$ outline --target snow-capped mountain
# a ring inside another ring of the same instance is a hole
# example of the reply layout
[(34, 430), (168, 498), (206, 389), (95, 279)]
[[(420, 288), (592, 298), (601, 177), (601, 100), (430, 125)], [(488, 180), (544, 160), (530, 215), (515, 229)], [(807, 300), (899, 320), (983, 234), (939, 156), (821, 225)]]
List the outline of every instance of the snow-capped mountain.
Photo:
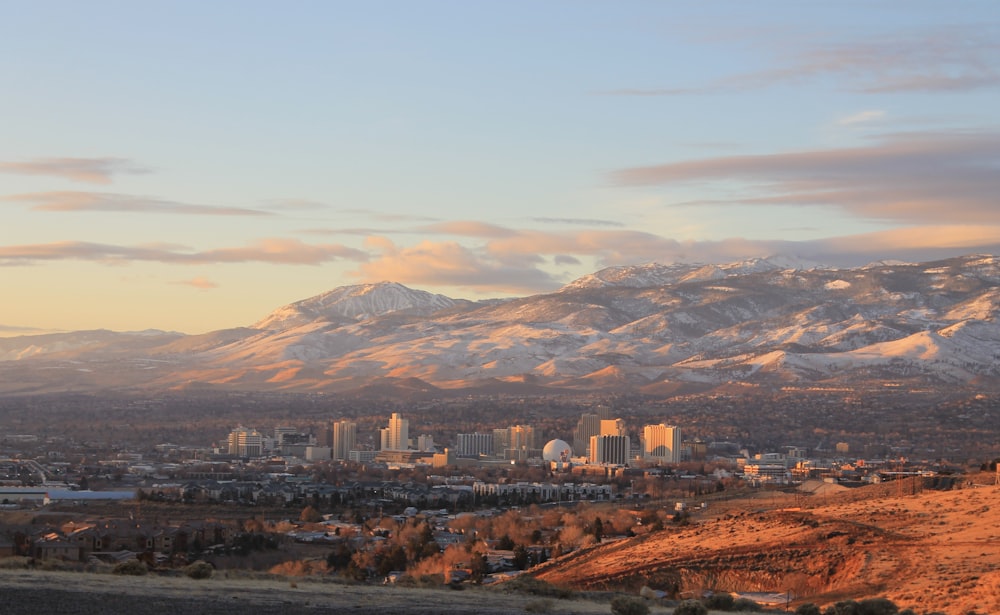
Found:
[(196, 336), (101, 333), (99, 344), (80, 333), (0, 339), (0, 393), (97, 388), (209, 386), (239, 389), (353, 391), (378, 383), (405, 382), (409, 388), (498, 391), (621, 390), (654, 392), (680, 386), (707, 388), (737, 382), (766, 386), (831, 385), (856, 387), (871, 383), (920, 382), (920, 386), (973, 384), (982, 388), (1000, 388), (1000, 257), (978, 255), (927, 263), (875, 263), (856, 269), (833, 269), (789, 259), (769, 258), (724, 265), (642, 265), (609, 268), (581, 278), (552, 293), (509, 300), (472, 303), (387, 283), (344, 287), (280, 308), (252, 326)]
[(400, 284), (391, 282), (356, 285), (340, 287), (317, 296), (296, 302), (279, 308), (257, 323), (252, 327), (267, 330), (282, 329), (323, 319), (333, 322), (350, 322), (400, 311), (427, 314), (456, 305), (456, 301), (446, 296), (408, 288)]

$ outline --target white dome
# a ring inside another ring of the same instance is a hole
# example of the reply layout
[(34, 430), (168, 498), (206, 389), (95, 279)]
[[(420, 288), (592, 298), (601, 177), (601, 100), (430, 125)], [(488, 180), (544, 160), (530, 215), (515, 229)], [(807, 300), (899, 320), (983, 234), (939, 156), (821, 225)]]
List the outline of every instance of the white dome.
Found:
[(568, 462), (572, 454), (571, 446), (563, 440), (559, 439), (555, 439), (548, 442), (544, 447), (542, 452), (542, 456), (545, 461)]

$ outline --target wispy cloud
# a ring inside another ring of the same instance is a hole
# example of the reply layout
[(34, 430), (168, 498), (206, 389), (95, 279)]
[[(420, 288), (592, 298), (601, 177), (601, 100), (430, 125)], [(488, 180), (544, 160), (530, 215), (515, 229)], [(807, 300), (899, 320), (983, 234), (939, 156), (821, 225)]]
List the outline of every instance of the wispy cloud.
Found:
[(262, 202), (265, 209), (279, 211), (313, 211), (329, 209), (329, 205), (321, 202), (307, 199), (273, 199)]
[(585, 226), (618, 227), (624, 227), (625, 225), (618, 221), (599, 219), (575, 218), (561, 218), (539, 217), (533, 217), (531, 221), (544, 224), (574, 225)]
[(514, 230), (493, 224), (476, 221), (450, 221), (419, 227), (418, 232), (425, 234), (429, 233), (470, 237), (507, 237), (516, 234)]
[(204, 277), (199, 276), (188, 280), (183, 280), (175, 282), (175, 284), (190, 286), (202, 290), (208, 290), (216, 288), (220, 285)]
[(62, 330), (44, 329), (33, 327), (17, 326), (0, 324), (0, 337), (9, 336), (32, 335), (46, 334), (59, 332)]
[(80, 182), (100, 184), (108, 184), (112, 182), (114, 176), (120, 174), (147, 174), (149, 170), (136, 164), (130, 160), (122, 158), (78, 158), (64, 157), (62, 158), (46, 158), (15, 162), (7, 161), (0, 161), (0, 173), (49, 176), (60, 177)]
[(663, 185), (681, 182), (744, 182), (747, 197), (719, 199), (706, 202), (740, 205), (832, 205), (864, 218), (912, 223), (975, 223), (988, 224), (1000, 222), (1000, 209), (996, 204), (996, 195), (1000, 193), (1000, 133), (937, 133), (900, 134), (885, 136), (870, 145), (852, 148), (723, 157), (623, 169), (611, 175), (614, 182), (623, 185)]
[(183, 203), (147, 197), (108, 193), (77, 191), (52, 191), (45, 192), (18, 194), (0, 197), (0, 200), (13, 202), (34, 203), (31, 210), (55, 212), (112, 212), (227, 216), (252, 216), (271, 215), (270, 212), (240, 207), (224, 207)]
[(422, 223), (437, 222), (441, 219), (434, 217), (411, 214), (389, 213), (373, 210), (356, 208), (354, 209), (346, 209), (340, 210), (341, 213), (368, 217), (380, 222), (401, 223)]
[[(785, 45), (773, 51), (775, 68), (726, 76), (706, 83), (689, 85), (672, 85), (659, 88), (623, 88), (604, 92), (611, 95), (632, 96), (672, 96), (696, 94), (715, 94), (751, 90), (775, 85), (794, 84), (821, 78), (834, 78), (844, 89), (867, 93), (910, 92), (956, 92), (1000, 87), (1000, 38), (996, 24), (983, 24), (974, 26), (942, 26), (937, 28), (839, 44), (816, 44), (791, 55)], [(784, 62), (786, 57), (795, 57), (795, 62)]]
[(290, 265), (315, 265), (337, 260), (365, 261), (369, 256), (363, 251), (337, 244), (308, 244), (292, 239), (269, 238), (244, 247), (224, 248), (202, 251), (187, 250), (174, 246), (125, 246), (72, 241), (8, 246), (0, 246), (0, 265), (25, 265), (42, 261), (79, 260), (118, 265), (138, 261), (146, 261), (175, 264), (203, 264), (257, 262)]
[(866, 110), (841, 118), (836, 122), (840, 125), (845, 126), (867, 123), (884, 119), (886, 116), (886, 112), (882, 110)]

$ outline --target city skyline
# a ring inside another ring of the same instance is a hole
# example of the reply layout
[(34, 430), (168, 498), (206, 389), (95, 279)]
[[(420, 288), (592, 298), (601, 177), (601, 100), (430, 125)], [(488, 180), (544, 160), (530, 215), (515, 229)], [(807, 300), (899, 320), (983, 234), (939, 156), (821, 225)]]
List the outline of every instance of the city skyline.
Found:
[(387, 2), (377, 7), (312, 1), (289, 7), (259, 3), (172, 3), (155, 6), (52, 0), (8, 7), (0, 32), (6, 90), (0, 108), (6, 119), (0, 142), (0, 270), (11, 300), (0, 313), (0, 336), (87, 329), (207, 331), (252, 324), (272, 309), (343, 285), (388, 280), (455, 297), (475, 299), (544, 293), (605, 266), (657, 262), (727, 262), (779, 253), (834, 266), (854, 266), (881, 259), (925, 260), (978, 252), (999, 253), (1000, 124), (993, 100), (1000, 82), (1000, 24), (989, 1), (807, 4), (788, 2), (695, 4), (570, 2), (530, 3)]

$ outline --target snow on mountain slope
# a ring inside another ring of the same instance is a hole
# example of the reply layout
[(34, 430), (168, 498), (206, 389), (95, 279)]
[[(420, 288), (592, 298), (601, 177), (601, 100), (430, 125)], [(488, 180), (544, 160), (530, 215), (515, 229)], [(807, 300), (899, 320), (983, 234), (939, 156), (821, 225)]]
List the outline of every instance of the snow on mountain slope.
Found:
[(314, 297), (283, 306), (252, 326), (257, 329), (277, 329), (304, 324), (317, 320), (325, 320), (336, 322), (364, 319), (399, 311), (427, 314), (454, 306), (456, 301), (446, 296), (408, 288), (398, 283), (383, 282), (375, 284), (366, 284), (341, 287)]
[(99, 344), (82, 333), (48, 339), (26, 338), (0, 339), (0, 356), (10, 362), (53, 367), (52, 374), (87, 368), (96, 380), (101, 369), (117, 369), (114, 383), (134, 382), (163, 388), (197, 386), (279, 390), (351, 390), (377, 383), (411, 382), (414, 386), (500, 390), (504, 383), (582, 389), (658, 390), (670, 383), (691, 383), (698, 387), (740, 382), (779, 386), (792, 382), (840, 382), (851, 387), (872, 378), (917, 379), (921, 382), (968, 382), (1000, 388), (1000, 262), (992, 256), (977, 255), (928, 263), (874, 264), (854, 270), (835, 270), (768, 258), (729, 265), (645, 265), (609, 268), (584, 277), (552, 293), (502, 301), (471, 303), (387, 283), (343, 287), (278, 309), (253, 327), (188, 337), (103, 335)]

